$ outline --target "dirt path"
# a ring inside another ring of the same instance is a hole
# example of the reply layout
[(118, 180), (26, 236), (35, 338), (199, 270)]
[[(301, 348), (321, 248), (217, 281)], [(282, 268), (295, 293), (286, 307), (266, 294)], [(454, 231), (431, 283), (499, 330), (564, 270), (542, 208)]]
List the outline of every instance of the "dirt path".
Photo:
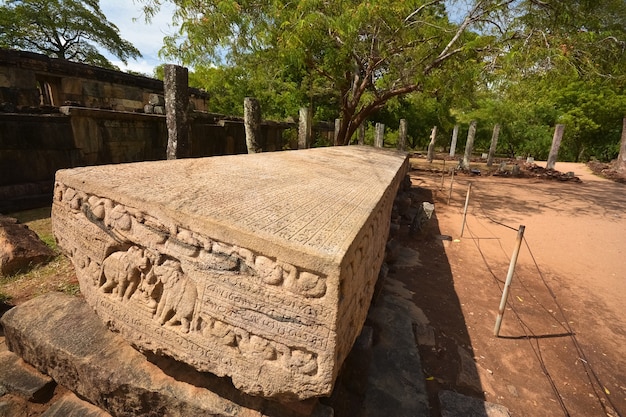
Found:
[[(420, 252), (421, 266), (398, 270), (400, 278), (415, 293), (414, 300), (427, 316), (434, 331), (435, 343), (423, 344), (420, 349), (436, 414), (436, 392), (441, 389), (452, 389), (506, 405), (514, 416), (626, 416), (626, 321), (624, 305), (626, 296), (626, 186), (595, 177), (584, 165), (557, 163), (556, 169), (565, 172), (573, 170), (583, 183), (491, 177), (456, 177), (451, 206), (447, 205), (449, 181), (445, 182), (444, 191), (439, 191), (442, 176), (420, 171), (412, 172), (413, 184), (421, 186), (420, 197), (436, 203), (436, 218), (418, 239), (404, 242)], [(493, 336), (495, 319), (519, 225), (525, 225), (525, 234), (499, 338)], [(462, 211), (469, 181), (472, 187), (466, 227), (461, 238)], [(456, 240), (450, 242), (440, 235), (446, 235)]]

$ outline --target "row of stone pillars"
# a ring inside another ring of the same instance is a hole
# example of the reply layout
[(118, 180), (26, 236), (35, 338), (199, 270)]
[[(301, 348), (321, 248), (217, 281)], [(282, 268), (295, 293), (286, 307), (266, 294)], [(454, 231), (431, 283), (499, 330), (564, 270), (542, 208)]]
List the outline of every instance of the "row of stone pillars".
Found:
[[(557, 160), (559, 150), (565, 127), (563, 124), (557, 124), (555, 128), (552, 144), (546, 168), (553, 170)], [(463, 158), (461, 161), (461, 168), (468, 170), (474, 143), (477, 125), (476, 121), (471, 121), (469, 126), (466, 144)], [(493, 129), (491, 141), (486, 164), (488, 167), (492, 167), (501, 127), (500, 124), (495, 124)], [(431, 135), (431, 140), (428, 147), (427, 159), (431, 162), (434, 158), (434, 149), (436, 138), (437, 127), (434, 126)], [(449, 156), (454, 158), (458, 137), (459, 125), (455, 125), (453, 131)]]
[[(188, 105), (189, 101), (188, 84), (188, 72), (187, 68), (175, 65), (164, 65), (164, 89), (167, 127), (168, 133), (167, 159), (172, 159), (189, 157), (191, 153), (190, 146), (190, 125), (188, 119)], [(248, 153), (256, 153), (261, 151), (260, 143), (261, 125), (261, 110), (258, 100), (248, 96), (244, 101), (244, 123)], [(301, 108), (299, 113), (298, 144), (299, 149), (311, 148), (312, 143), (312, 111), (308, 108)], [(554, 169), (564, 131), (564, 124), (557, 124), (555, 130), (546, 168)], [(468, 169), (476, 132), (476, 121), (472, 121), (469, 127), (464, 156), (461, 162), (461, 168)], [(496, 124), (493, 129), (491, 143), (487, 159), (487, 166), (492, 166), (500, 131), (500, 125)], [(399, 136), (397, 148), (402, 151), (406, 150), (407, 128), (407, 119), (401, 119), (399, 125)], [(384, 147), (384, 138), (385, 124), (377, 123), (375, 127), (374, 147)], [(431, 132), (427, 159), (433, 161), (437, 130), (436, 125)], [(455, 125), (453, 130), (450, 151), (450, 157), (455, 157), (459, 126)], [(357, 143), (363, 146), (365, 135), (365, 126), (362, 124), (357, 131)], [(342, 119), (335, 119), (335, 144), (341, 127)], [(622, 134), (622, 148), (626, 149), (626, 134)], [(626, 132), (626, 117), (623, 124)], [(620, 158), (626, 160), (620, 151)]]
[[(166, 153), (167, 159), (185, 158), (191, 156), (190, 135), (190, 124), (188, 118), (189, 113), (188, 70), (180, 65), (164, 65), (164, 87), (166, 122), (168, 133), (168, 141)], [(260, 140), (261, 130), (261, 110), (259, 102), (254, 98), (246, 97), (244, 101), (244, 124), (248, 153), (254, 153), (261, 152)]]

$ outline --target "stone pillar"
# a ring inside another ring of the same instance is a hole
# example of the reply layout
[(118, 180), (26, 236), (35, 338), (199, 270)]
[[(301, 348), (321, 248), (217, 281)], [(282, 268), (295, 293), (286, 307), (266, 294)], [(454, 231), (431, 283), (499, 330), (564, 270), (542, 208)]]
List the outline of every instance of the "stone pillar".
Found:
[(334, 144), (335, 146), (340, 145), (339, 140), (339, 135), (341, 128), (342, 119), (338, 118), (339, 119), (335, 119), (334, 138)]
[(458, 124), (454, 126), (454, 127), (452, 135), (452, 139), (450, 149), (450, 154), (449, 152), (450, 157), (454, 157), (455, 155), (456, 148), (458, 136), (459, 126)]
[(299, 112), (299, 118), (298, 141), (298, 149), (305, 149), (310, 148), (311, 144), (312, 136), (312, 113), (309, 107), (302, 107)]
[(434, 150), (436, 138), (437, 130), (437, 126), (434, 126), (432, 129), (430, 138), (430, 142), (428, 146), (428, 150), (427, 157), (428, 162), (432, 162), (434, 158)]
[(462, 169), (469, 169), (471, 156), (475, 137), (477, 121), (471, 121), (469, 127), (467, 139), (464, 156), (462, 163)]
[(384, 147), (384, 135), (385, 125), (381, 123), (376, 123), (375, 134), (374, 146), (380, 148)]
[(490, 167), (493, 165), (493, 159), (497, 148), (497, 144), (499, 136), (500, 130), (500, 126), (499, 124), (495, 124), (492, 135), (491, 143), (487, 160), (487, 166)]
[(617, 161), (617, 171), (626, 171), (626, 116), (623, 119), (623, 124), (621, 137), (621, 141), (620, 150)]
[(365, 122), (364, 122), (360, 124), (358, 128), (358, 144), (360, 145), (364, 145), (365, 143)]
[(167, 159), (173, 159), (189, 157), (191, 153), (190, 147), (188, 119), (187, 114), (189, 102), (188, 83), (188, 72), (187, 68), (175, 65), (167, 64), (164, 67), (164, 84), (166, 121), (168, 133), (168, 141), (166, 153)]
[(400, 120), (399, 129), (399, 133), (398, 144), (397, 148), (401, 151), (405, 151), (406, 150), (407, 128), (407, 123), (406, 119), (402, 119)]
[(557, 161), (560, 146), (564, 131), (565, 125), (561, 124), (556, 124), (552, 144), (548, 159), (546, 166), (546, 169), (554, 169)]
[(261, 110), (259, 102), (256, 98), (249, 97), (245, 97), (244, 102), (244, 123), (246, 138), (246, 143), (249, 154), (256, 153), (260, 153), (262, 150), (260, 145), (261, 133)]

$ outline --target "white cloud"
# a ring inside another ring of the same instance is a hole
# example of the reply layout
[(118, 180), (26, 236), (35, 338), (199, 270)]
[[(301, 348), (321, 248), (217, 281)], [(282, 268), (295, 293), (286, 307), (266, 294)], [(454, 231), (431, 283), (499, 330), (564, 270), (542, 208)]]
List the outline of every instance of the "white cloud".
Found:
[(136, 71), (148, 75), (152, 75), (155, 67), (166, 62), (158, 57), (158, 52), (163, 44), (163, 38), (167, 35), (175, 33), (177, 28), (171, 25), (174, 6), (169, 3), (163, 4), (159, 13), (152, 18), (151, 23), (145, 23), (143, 11), (140, 3), (126, 0), (105, 0), (100, 3), (101, 8), (107, 19), (118, 27), (122, 38), (132, 43), (141, 53), (143, 57), (136, 60), (129, 60), (127, 65), (105, 51), (103, 54), (115, 65), (124, 70)]

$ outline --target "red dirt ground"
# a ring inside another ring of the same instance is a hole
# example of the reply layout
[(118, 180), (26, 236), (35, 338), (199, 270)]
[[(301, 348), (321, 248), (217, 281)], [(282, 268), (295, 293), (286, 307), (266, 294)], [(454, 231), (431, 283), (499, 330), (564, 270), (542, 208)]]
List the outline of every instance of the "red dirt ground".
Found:
[[(425, 313), (434, 329), (435, 346), (420, 346), (434, 416), (439, 415), (436, 393), (441, 389), (451, 389), (509, 407), (512, 416), (626, 416), (626, 321), (624, 305), (626, 298), (626, 186), (597, 177), (583, 164), (557, 163), (556, 169), (563, 172), (573, 171), (583, 182), (546, 181), (541, 179), (464, 176), (455, 177), (451, 202), (448, 206), (449, 177), (441, 191), (441, 174), (419, 171), (410, 172), (420, 200), (435, 202), (435, 216), (417, 238), (403, 238), (403, 243), (419, 252), (420, 265), (397, 271), (396, 276), (414, 293), (413, 300)], [(520, 225), (526, 227), (499, 338), (494, 336), (494, 327), (504, 282)], [(462, 215), (468, 183), (472, 184), (466, 227), (461, 238)], [(460, 365), (463, 350), (475, 359)], [(476, 376), (475, 383), (464, 382), (462, 375)]]

